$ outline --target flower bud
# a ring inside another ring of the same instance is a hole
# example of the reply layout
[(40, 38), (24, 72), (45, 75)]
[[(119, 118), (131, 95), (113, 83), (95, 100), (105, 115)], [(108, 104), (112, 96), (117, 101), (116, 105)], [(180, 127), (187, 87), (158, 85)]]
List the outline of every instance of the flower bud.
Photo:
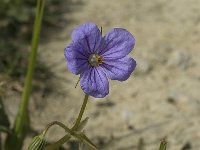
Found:
[(164, 138), (161, 142), (159, 150), (166, 150), (167, 146), (167, 143)]
[(28, 148), (28, 150), (43, 150), (45, 142), (44, 136), (42, 133), (41, 135), (35, 136), (32, 141)]

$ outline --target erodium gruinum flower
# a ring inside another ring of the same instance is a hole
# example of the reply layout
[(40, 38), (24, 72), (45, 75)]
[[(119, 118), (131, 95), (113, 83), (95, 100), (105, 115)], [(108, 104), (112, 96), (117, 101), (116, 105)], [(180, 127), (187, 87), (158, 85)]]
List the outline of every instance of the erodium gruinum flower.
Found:
[(136, 62), (132, 57), (127, 56), (133, 48), (135, 44), (135, 40), (131, 33), (125, 29), (119, 28), (115, 28), (110, 31), (104, 36), (102, 37), (101, 31), (99, 29), (94, 23), (84, 23), (73, 30), (72, 35), (72, 43), (67, 46), (64, 51), (65, 56), (67, 64), (69, 71), (77, 75), (80, 74), (80, 84), (83, 91), (87, 94), (97, 98), (102, 98), (109, 94), (109, 84), (108, 79), (115, 80), (124, 81), (128, 79), (136, 66)]

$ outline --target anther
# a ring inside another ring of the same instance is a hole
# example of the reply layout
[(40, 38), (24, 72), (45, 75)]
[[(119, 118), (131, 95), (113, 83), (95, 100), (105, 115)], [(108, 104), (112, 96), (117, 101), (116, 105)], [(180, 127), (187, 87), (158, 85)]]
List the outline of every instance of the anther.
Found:
[(97, 54), (91, 54), (89, 58), (89, 61), (90, 65), (95, 66), (99, 66), (97, 65), (102, 64), (103, 60), (102, 56), (101, 56)]

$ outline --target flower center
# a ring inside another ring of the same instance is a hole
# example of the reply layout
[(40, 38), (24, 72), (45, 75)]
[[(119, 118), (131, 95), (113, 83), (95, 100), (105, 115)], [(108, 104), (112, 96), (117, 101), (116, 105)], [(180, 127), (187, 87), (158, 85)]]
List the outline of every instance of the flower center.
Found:
[(103, 63), (103, 57), (97, 54), (91, 54), (89, 58), (89, 62), (91, 66), (98, 66), (98, 65)]

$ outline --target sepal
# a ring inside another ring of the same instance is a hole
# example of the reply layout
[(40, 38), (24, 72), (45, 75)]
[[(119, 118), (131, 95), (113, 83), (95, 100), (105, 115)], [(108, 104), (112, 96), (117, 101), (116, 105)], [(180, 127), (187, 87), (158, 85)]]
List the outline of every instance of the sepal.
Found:
[(32, 141), (28, 148), (28, 150), (43, 150), (45, 143), (44, 135), (42, 133), (41, 135), (35, 136)]

